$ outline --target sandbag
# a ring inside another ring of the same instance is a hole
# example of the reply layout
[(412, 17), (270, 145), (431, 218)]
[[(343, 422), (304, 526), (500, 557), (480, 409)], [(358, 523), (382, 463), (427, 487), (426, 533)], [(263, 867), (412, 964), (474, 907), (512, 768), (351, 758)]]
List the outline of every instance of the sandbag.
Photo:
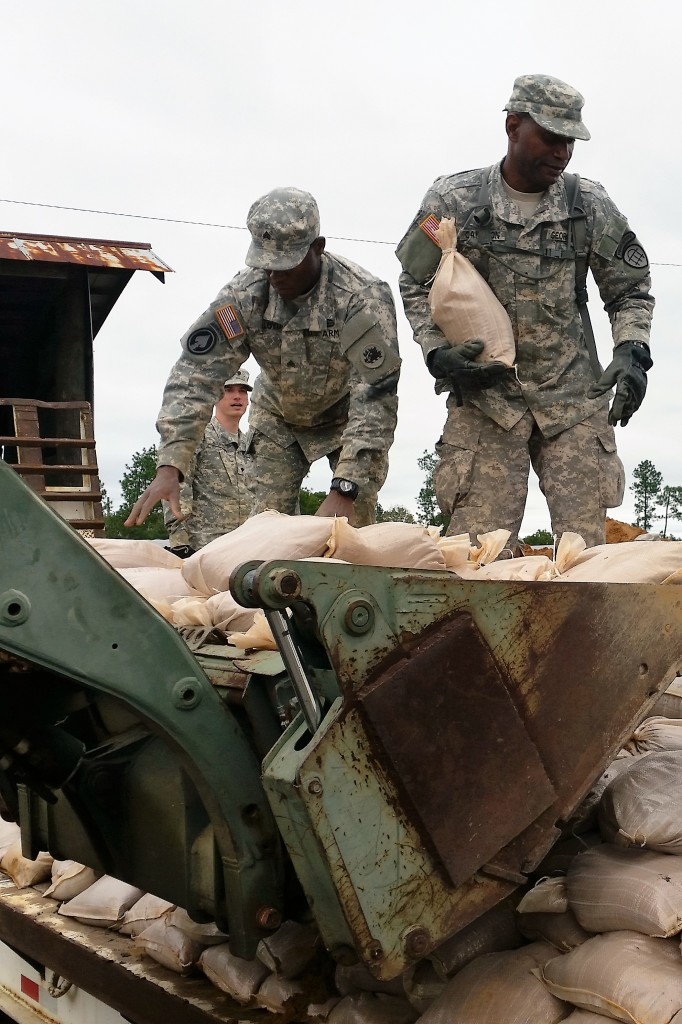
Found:
[(63, 901), (67, 901), (78, 895), (93, 884), (101, 876), (91, 868), (72, 860), (59, 861), (54, 859), (51, 868), (51, 883), (45, 891), (44, 896)]
[(652, 753), (640, 759), (626, 772), (611, 782), (604, 791), (599, 807), (598, 817), (601, 830), (606, 840), (622, 846), (644, 848), (661, 853), (682, 856), (682, 749)]
[(30, 859), (23, 856), (20, 839), (10, 845), (0, 860), (0, 867), (12, 880), (17, 888), (23, 888), (39, 884), (50, 878), (53, 859), (49, 853), (44, 851), (39, 853), (35, 859)]
[(0, 863), (5, 853), (15, 844), (21, 840), (21, 832), (20, 825), (15, 822), (9, 822), (0, 817)]
[(117, 570), (144, 598), (153, 603), (159, 601), (172, 604), (181, 598), (197, 596), (195, 591), (191, 588), (183, 577), (181, 568), (146, 567), (126, 568)]
[(622, 849), (606, 843), (575, 856), (569, 867), (567, 877), (568, 903), (580, 925), (589, 932), (633, 930), (649, 936), (668, 937), (677, 933), (682, 927), (682, 859), (664, 854), (634, 849)]
[(549, 991), (556, 997), (583, 1009), (600, 1013), (606, 1017), (635, 1024), (668, 1024), (682, 1008), (682, 959), (676, 942), (671, 939), (653, 938), (626, 930), (595, 936), (572, 951), (552, 960), (543, 966), (542, 977)]
[(478, 568), (472, 563), (460, 564), (453, 570), (463, 579), (468, 579), (480, 581), (487, 580), (512, 580), (545, 581), (554, 579), (557, 575), (552, 561), (546, 556), (540, 555), (509, 558), (500, 561), (496, 561)]
[(480, 1024), (484, 1022), (503, 1022), (507, 1024), (554, 1024), (564, 1019), (568, 1011), (566, 1004), (551, 994), (533, 971), (559, 955), (554, 947), (547, 943), (537, 942), (515, 950), (484, 955), (471, 962), (449, 981), (444, 991), (419, 1018), (419, 1024)]
[(181, 929), (171, 924), (169, 916), (162, 916), (150, 924), (142, 931), (138, 933), (134, 941), (133, 951), (143, 953), (177, 974), (186, 975), (192, 972), (205, 947), (189, 936)]
[(442, 256), (429, 295), (432, 319), (450, 343), (455, 346), (471, 340), (483, 340), (484, 348), (479, 360), (483, 362), (498, 360), (509, 366), (514, 365), (516, 350), (512, 325), (506, 310), (487, 283), (468, 259), (456, 250), (457, 234), (454, 220), (444, 217), (439, 224), (438, 235)]
[(546, 912), (535, 912), (519, 914), (517, 920), (517, 926), (522, 935), (531, 940), (548, 942), (560, 952), (567, 952), (591, 938), (592, 934), (583, 929), (578, 923), (572, 911), (568, 909), (562, 913)]
[(314, 959), (320, 947), (319, 934), (315, 928), (292, 920), (287, 920), (274, 933), (260, 940), (255, 954), (269, 970), (278, 974), (284, 978), (295, 978), (304, 972)]
[(549, 877), (540, 879), (533, 887), (526, 892), (518, 904), (516, 909), (518, 914), (531, 913), (549, 913), (560, 914), (568, 911), (568, 900), (565, 877)]
[(631, 738), (625, 746), (628, 753), (645, 753), (676, 750), (682, 750), (682, 721), (675, 719), (670, 719), (659, 716), (653, 716), (644, 720), (634, 731)]
[(152, 540), (140, 539), (115, 539), (86, 537), (85, 539), (109, 564), (118, 569), (126, 568), (151, 567), (180, 568), (180, 558)]
[(406, 568), (445, 569), (445, 559), (438, 546), (436, 539), (426, 526), (399, 522), (378, 523), (356, 529), (348, 524), (346, 518), (337, 518), (334, 522), (327, 550), (327, 555), (355, 564)]
[(516, 926), (512, 900), (507, 900), (483, 914), (432, 951), (428, 958), (435, 970), (444, 979), (448, 979), (461, 970), (475, 958), (484, 954), (513, 949), (523, 944), (523, 940)]
[(644, 757), (649, 755), (617, 756), (595, 782), (579, 806), (567, 821), (566, 825), (573, 835), (598, 827), (597, 815), (601, 799), (608, 785), (616, 778), (628, 771)]
[(201, 923), (194, 921), (183, 908), (174, 908), (168, 916), (168, 923), (184, 932), (188, 937), (202, 946), (216, 945), (228, 942), (228, 936), (213, 922)]
[(669, 575), (682, 566), (682, 543), (639, 544), (627, 542), (613, 544), (606, 544), (588, 548), (579, 555), (568, 569), (558, 577), (558, 582), (611, 582), (662, 583)]
[(125, 912), (119, 930), (123, 934), (135, 937), (143, 931), (154, 921), (165, 916), (175, 909), (174, 904), (148, 893), (144, 895)]
[(682, 678), (676, 677), (667, 689), (667, 690), (660, 694), (652, 710), (654, 716), (663, 717), (669, 720), (676, 719), (682, 719)]
[(417, 1019), (417, 1014), (407, 1001), (398, 997), (381, 993), (377, 994), (364, 992), (344, 997), (334, 1006), (327, 1018), (328, 1024), (411, 1024)]
[(251, 626), (244, 632), (233, 632), (228, 635), (229, 642), (235, 646), (244, 650), (278, 650), (277, 645), (262, 609), (257, 609)]
[(251, 560), (267, 560), (274, 559), (291, 560), (324, 555), (335, 518), (298, 515), (288, 515), (271, 510), (267, 510), (252, 517), (230, 532), (217, 538), (183, 561), (181, 571), (188, 586), (208, 596), (229, 590), (230, 575), (242, 563)]
[(401, 977), (396, 978), (389, 981), (383, 981), (376, 978), (362, 962), (351, 965), (345, 965), (337, 964), (335, 969), (334, 982), (335, 987), (342, 996), (362, 991), (369, 992), (382, 992), (395, 995), (402, 995), (404, 991)]
[(273, 1013), (283, 1013), (290, 1003), (295, 999), (302, 996), (304, 992), (302, 985), (298, 982), (275, 974), (272, 974), (265, 978), (257, 992), (256, 1000), (259, 1005)]
[(238, 957), (230, 952), (229, 945), (225, 944), (210, 946), (202, 952), (198, 962), (199, 967), (211, 982), (242, 1005), (246, 1005), (251, 1002), (262, 983), (269, 973), (267, 968), (259, 959), (247, 960)]
[(108, 928), (117, 926), (122, 920), (127, 910), (143, 896), (143, 891), (108, 875), (104, 875), (85, 890), (70, 900), (61, 904), (58, 913), (78, 920), (87, 925)]

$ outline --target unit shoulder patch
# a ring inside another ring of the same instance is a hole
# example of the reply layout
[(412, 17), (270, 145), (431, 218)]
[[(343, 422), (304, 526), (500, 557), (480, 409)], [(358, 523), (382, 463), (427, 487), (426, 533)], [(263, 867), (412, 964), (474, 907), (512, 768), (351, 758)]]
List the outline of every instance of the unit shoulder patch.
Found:
[(189, 353), (195, 356), (202, 356), (206, 355), (212, 351), (218, 342), (218, 333), (212, 325), (208, 325), (197, 329), (190, 333), (186, 342), (186, 348)]

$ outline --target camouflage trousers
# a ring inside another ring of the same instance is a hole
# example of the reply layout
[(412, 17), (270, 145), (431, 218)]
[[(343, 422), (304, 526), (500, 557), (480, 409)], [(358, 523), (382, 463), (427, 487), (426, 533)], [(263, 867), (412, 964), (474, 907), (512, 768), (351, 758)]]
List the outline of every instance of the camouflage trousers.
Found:
[[(254, 515), (267, 509), (273, 509), (288, 514), (296, 514), (300, 512), (298, 500), (300, 488), (310, 469), (311, 464), (297, 441), (284, 448), (257, 430), (254, 430), (247, 452), (251, 457), (248, 470), (248, 483), (254, 498), (251, 514)], [(359, 479), (360, 493), (354, 504), (355, 518), (354, 526), (360, 527), (376, 522), (376, 508), (378, 485)], [(336, 449), (326, 455), (333, 474), (339, 460), (341, 449)], [(386, 474), (385, 468), (382, 476), (378, 473), (372, 477), (382, 481)], [(382, 464), (388, 460), (382, 455)]]
[(505, 430), (475, 407), (467, 404), (458, 408), (453, 397), (448, 402), (448, 416), (442, 436), (436, 447), (439, 459), (434, 475), (436, 496), (442, 512), (451, 517), (447, 535), (469, 532), (475, 542), (476, 534), (498, 529), (510, 530), (510, 547), (516, 543), (526, 504), (529, 470), (532, 465), (549, 508), (552, 531), (557, 537), (568, 531), (579, 533), (589, 547), (604, 543), (606, 509), (620, 505), (623, 499), (625, 479), (624, 468), (617, 453), (614, 430), (607, 422), (608, 407), (601, 408), (589, 418), (549, 438), (543, 436), (529, 410), (511, 430)]

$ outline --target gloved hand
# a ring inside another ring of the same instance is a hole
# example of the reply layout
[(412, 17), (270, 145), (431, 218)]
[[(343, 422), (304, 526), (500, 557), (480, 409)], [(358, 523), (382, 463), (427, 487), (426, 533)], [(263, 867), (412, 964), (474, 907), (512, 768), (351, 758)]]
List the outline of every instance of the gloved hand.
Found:
[(592, 384), (588, 391), (588, 398), (600, 397), (615, 387), (615, 395), (608, 416), (609, 425), (615, 426), (620, 421), (622, 426), (626, 425), (640, 406), (646, 394), (647, 382), (646, 372), (653, 364), (648, 347), (632, 342), (623, 342), (615, 347), (612, 361), (602, 374), (599, 380)]
[(500, 382), (510, 369), (506, 364), (498, 361), (479, 363), (472, 361), (483, 351), (484, 345), (481, 340), (472, 340), (456, 347), (439, 348), (431, 352), (427, 359), (428, 369), (435, 378), (450, 378), (457, 386), (462, 385), (468, 388), (488, 388)]

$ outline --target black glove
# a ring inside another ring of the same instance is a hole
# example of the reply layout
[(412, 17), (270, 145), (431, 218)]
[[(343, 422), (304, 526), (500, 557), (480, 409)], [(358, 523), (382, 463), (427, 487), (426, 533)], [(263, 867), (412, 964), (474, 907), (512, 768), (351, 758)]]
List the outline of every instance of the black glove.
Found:
[(615, 426), (620, 421), (622, 426), (626, 425), (640, 406), (646, 394), (647, 382), (646, 372), (653, 365), (648, 346), (632, 342), (623, 342), (615, 347), (612, 361), (603, 373), (599, 380), (592, 384), (588, 392), (588, 398), (600, 397), (615, 387), (616, 391), (608, 416), (609, 425)]
[(482, 389), (488, 388), (500, 382), (510, 369), (506, 364), (498, 361), (479, 363), (472, 361), (483, 351), (484, 345), (481, 340), (472, 340), (456, 347), (438, 348), (431, 352), (427, 358), (427, 365), (432, 375), (438, 379), (449, 378), (457, 387), (458, 392), (460, 387)]

